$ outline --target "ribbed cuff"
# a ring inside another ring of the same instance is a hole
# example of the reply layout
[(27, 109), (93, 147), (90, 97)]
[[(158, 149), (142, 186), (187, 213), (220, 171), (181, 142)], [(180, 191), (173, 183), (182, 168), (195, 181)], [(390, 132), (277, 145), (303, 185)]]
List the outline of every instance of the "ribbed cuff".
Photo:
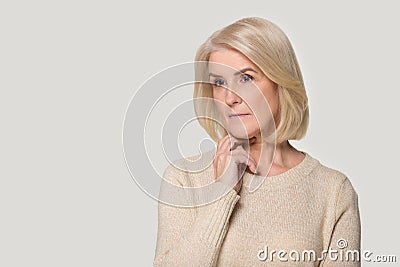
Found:
[(208, 250), (209, 257), (213, 262), (218, 252), (226, 233), (228, 229), (229, 219), (232, 213), (237, 202), (239, 201), (240, 197), (234, 189), (230, 189), (228, 193), (215, 202), (207, 206), (200, 208), (199, 213), (199, 220), (197, 221), (199, 229), (204, 229), (204, 231), (201, 231), (201, 236), (198, 236), (199, 245), (204, 249)]

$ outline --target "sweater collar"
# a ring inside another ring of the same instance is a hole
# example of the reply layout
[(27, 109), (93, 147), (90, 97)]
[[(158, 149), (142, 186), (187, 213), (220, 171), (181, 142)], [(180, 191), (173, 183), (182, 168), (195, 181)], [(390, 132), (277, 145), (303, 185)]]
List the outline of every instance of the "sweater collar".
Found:
[(262, 189), (268, 188), (279, 187), (291, 184), (297, 181), (301, 178), (307, 176), (319, 163), (319, 161), (306, 152), (300, 151), (305, 154), (305, 158), (298, 164), (290, 169), (284, 172), (277, 175), (264, 177), (264, 176), (255, 175), (247, 172), (243, 175), (243, 185), (247, 191), (252, 192)]

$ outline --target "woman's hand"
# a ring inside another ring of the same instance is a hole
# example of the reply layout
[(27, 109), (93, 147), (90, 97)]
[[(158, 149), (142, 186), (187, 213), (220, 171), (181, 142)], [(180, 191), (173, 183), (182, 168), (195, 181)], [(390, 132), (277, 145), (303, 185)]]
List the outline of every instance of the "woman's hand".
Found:
[(216, 153), (213, 164), (214, 168), (214, 175), (215, 179), (231, 186), (235, 185), (233, 188), (238, 194), (240, 190), (242, 185), (242, 176), (247, 166), (248, 166), (251, 171), (255, 173), (256, 171), (256, 163), (250, 155), (242, 146), (248, 145), (248, 140), (244, 140), (242, 141), (233, 137), (228, 134), (223, 138), (219, 140)]

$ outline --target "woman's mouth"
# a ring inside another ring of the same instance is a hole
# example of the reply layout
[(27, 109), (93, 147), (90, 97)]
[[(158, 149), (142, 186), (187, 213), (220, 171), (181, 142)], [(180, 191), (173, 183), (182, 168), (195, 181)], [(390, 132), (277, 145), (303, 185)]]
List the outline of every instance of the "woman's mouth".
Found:
[(231, 114), (230, 113), (229, 118), (242, 118), (247, 116), (251, 116), (250, 115), (249, 113), (238, 113), (236, 114)]

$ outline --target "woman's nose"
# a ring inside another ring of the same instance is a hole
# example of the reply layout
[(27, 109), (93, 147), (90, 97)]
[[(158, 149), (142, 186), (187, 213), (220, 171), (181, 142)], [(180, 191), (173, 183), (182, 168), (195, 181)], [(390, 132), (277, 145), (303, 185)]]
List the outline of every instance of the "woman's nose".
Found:
[(224, 89), (226, 90), (225, 97), (225, 101), (227, 105), (231, 106), (236, 104), (240, 104), (242, 101), (241, 97), (236, 94), (231, 90), (229, 89)]

